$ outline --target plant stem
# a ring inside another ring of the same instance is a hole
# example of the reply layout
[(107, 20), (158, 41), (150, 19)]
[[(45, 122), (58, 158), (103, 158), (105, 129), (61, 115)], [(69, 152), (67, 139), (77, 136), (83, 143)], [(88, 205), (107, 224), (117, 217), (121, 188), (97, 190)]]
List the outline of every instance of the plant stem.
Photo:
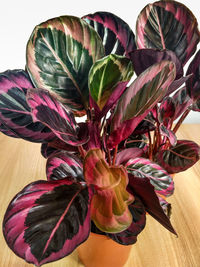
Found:
[(115, 165), (116, 157), (118, 148), (118, 144), (115, 148), (114, 152), (112, 165), (114, 166)]
[(108, 162), (111, 167), (111, 159), (110, 150), (108, 148)]
[(176, 133), (183, 121), (189, 113), (190, 111), (190, 109), (187, 109), (182, 115), (177, 123), (173, 129), (173, 132)]
[(152, 141), (150, 131), (148, 131), (149, 145), (149, 159), (152, 160)]
[(84, 158), (86, 154), (86, 151), (84, 150), (82, 145), (81, 145), (79, 146), (78, 147), (78, 148), (80, 155)]

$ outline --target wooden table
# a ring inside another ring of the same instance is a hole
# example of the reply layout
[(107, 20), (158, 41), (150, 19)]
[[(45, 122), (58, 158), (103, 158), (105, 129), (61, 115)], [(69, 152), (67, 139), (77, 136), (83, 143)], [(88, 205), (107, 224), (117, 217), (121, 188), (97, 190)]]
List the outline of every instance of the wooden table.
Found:
[[(200, 163), (198, 162), (193, 167), (186, 171), (175, 176), (175, 193), (172, 197), (168, 198), (172, 205), (172, 215), (171, 220), (173, 225), (177, 232), (179, 237), (177, 238), (166, 230), (156, 221), (147, 215), (147, 225), (144, 231), (139, 235), (137, 243), (133, 246), (130, 257), (125, 267), (200, 267)], [(1, 224), (6, 209), (10, 201), (16, 193), (20, 191), (23, 187), (34, 180), (45, 179), (45, 160), (40, 154), (40, 145), (31, 143), (21, 140), (7, 137), (0, 133), (0, 201), (1, 205), (0, 216)], [(2, 233), (0, 231), (0, 267), (26, 267), (31, 266), (18, 257), (12, 252), (8, 248), (4, 240)], [(200, 125), (184, 124), (179, 131), (179, 139), (184, 139), (193, 140), (200, 145)], [(44, 266), (48, 267), (83, 267), (77, 260), (76, 250), (73, 254), (59, 261)]]

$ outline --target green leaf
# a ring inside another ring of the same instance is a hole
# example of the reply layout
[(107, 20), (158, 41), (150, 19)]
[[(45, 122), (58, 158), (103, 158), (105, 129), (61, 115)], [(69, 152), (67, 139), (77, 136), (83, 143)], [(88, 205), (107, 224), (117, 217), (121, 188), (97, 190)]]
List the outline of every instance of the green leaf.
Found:
[(92, 67), (89, 74), (89, 85), (90, 93), (93, 99), (97, 104), (101, 111), (111, 95), (119, 85), (120, 83), (124, 82), (128, 82), (131, 78), (133, 74), (133, 69), (131, 61), (127, 57), (119, 56), (114, 54), (110, 54), (102, 59), (98, 60)]
[(128, 182), (128, 178), (126, 170), (121, 166), (120, 167), (116, 166), (112, 167), (107, 164), (103, 152), (99, 149), (91, 149), (87, 154), (85, 158), (83, 167), (84, 175), (86, 181), (88, 186), (93, 185), (95, 189), (95, 193), (92, 199), (91, 206), (91, 217), (97, 227), (104, 232), (115, 233), (123, 231), (129, 227), (132, 222), (132, 216), (127, 206), (134, 200), (133, 196), (126, 191), (126, 189)]
[(84, 109), (86, 109), (88, 105), (89, 94), (88, 83), (88, 77), (89, 71), (94, 62), (104, 56), (104, 50), (102, 42), (95, 30), (84, 21), (76, 17), (70, 16), (61, 16), (47, 21), (36, 26), (27, 44), (27, 69), (31, 77), (35, 87), (46, 89), (51, 91), (58, 100), (65, 104), (74, 111), (77, 115), (81, 115), (85, 113)]

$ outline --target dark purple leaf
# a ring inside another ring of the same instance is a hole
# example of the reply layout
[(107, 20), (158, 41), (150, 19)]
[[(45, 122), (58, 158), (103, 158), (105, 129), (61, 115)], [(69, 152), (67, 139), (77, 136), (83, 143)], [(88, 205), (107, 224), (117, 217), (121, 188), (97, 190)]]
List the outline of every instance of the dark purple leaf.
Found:
[(199, 50), (190, 64), (187, 71), (187, 75), (192, 74), (194, 74), (190, 78), (186, 83), (186, 85), (187, 91), (190, 97), (194, 100), (196, 100), (200, 98), (200, 50)]
[(161, 194), (165, 196), (169, 196), (173, 194), (174, 190), (174, 183), (172, 177), (161, 167), (157, 164), (145, 158), (134, 158), (136, 159), (131, 159), (127, 162), (126, 167), (127, 165), (127, 171), (133, 175), (134, 176), (140, 178), (148, 178), (154, 187), (155, 192)]
[(187, 92), (186, 87), (183, 87), (175, 93), (172, 97), (174, 101), (176, 109), (175, 110), (174, 120), (178, 118), (181, 115), (191, 106), (193, 102), (191, 98), (189, 96)]
[(72, 153), (77, 153), (78, 151), (78, 147), (67, 144), (58, 138), (56, 137), (54, 140), (48, 143), (43, 143), (41, 147), (41, 154), (46, 158), (47, 158), (54, 153), (57, 152), (62, 151), (60, 150), (66, 151)]
[(49, 157), (47, 161), (46, 168), (47, 177), (49, 181), (54, 180), (58, 180), (66, 178), (69, 180), (76, 181), (80, 181), (78, 182), (84, 181), (83, 174), (82, 162), (81, 161), (77, 156), (71, 153), (63, 151), (61, 151)]
[(60, 151), (56, 148), (51, 146), (50, 143), (43, 143), (41, 146), (41, 153), (44, 158), (47, 158), (53, 154), (58, 152)]
[(176, 145), (177, 141), (177, 140), (176, 136), (172, 130), (168, 129), (165, 125), (161, 123), (159, 127), (160, 133), (161, 135), (166, 137), (168, 138), (171, 145), (174, 146)]
[(158, 117), (160, 122), (164, 122), (163, 123), (167, 128), (169, 120), (170, 121), (173, 121), (173, 118), (175, 114), (175, 111), (176, 107), (173, 98), (169, 97), (165, 97), (162, 101), (159, 107), (158, 112), (159, 116)]
[(51, 129), (57, 137), (68, 144), (77, 146), (86, 142), (89, 136), (83, 137), (86, 139), (79, 139), (79, 127), (75, 120), (73, 113), (67, 109), (46, 90), (42, 89), (29, 89), (27, 96), (27, 100), (32, 110), (32, 114), (34, 121), (40, 121)]
[(141, 157), (143, 153), (143, 150), (138, 148), (128, 148), (126, 149), (125, 149), (119, 152), (116, 157), (116, 165), (119, 165), (125, 163), (129, 160), (137, 157)]
[(185, 170), (189, 168), (195, 164), (199, 159), (200, 151), (200, 147), (195, 142), (186, 140), (178, 140), (176, 145), (167, 149), (160, 150), (157, 155), (157, 162), (169, 173), (174, 174), (172, 173), (177, 173)]
[(131, 148), (136, 147), (144, 150), (144, 149), (147, 145), (147, 137), (144, 135), (136, 135), (132, 134), (132, 136), (131, 134), (127, 140), (126, 138), (126, 141), (124, 143), (124, 147), (127, 148)]
[(200, 112), (200, 99), (197, 99), (193, 105), (191, 106), (191, 110), (195, 111)]
[(174, 62), (174, 63), (176, 67), (176, 76), (175, 80), (181, 78), (183, 75), (183, 68), (181, 63), (174, 52), (172, 51), (167, 50), (149, 49), (138, 49), (129, 53), (129, 56), (132, 61), (134, 69), (134, 70), (138, 76), (149, 67), (164, 60), (168, 60)]
[(170, 94), (174, 92), (184, 84), (191, 76), (192, 75), (188, 75), (184, 77), (182, 77), (179, 79), (172, 82), (169, 87), (165, 96), (169, 96)]
[(28, 75), (25, 71), (21, 70), (9, 70), (0, 74), (0, 120), (4, 126), (1, 127), (0, 131), (10, 136), (15, 137), (22, 138), (29, 141), (36, 142), (46, 142), (52, 140), (56, 137), (48, 127), (39, 122), (34, 123), (31, 114), (31, 110), (26, 101), (26, 97), (27, 89), (33, 87), (30, 79)]
[(78, 183), (74, 183), (65, 179), (63, 180), (49, 182), (45, 181), (37, 181), (28, 185), (20, 192), (16, 195), (9, 205), (4, 218), (3, 225), (3, 230), (4, 236), (9, 247), (20, 257), (24, 259), (28, 262), (40, 266), (45, 263), (55, 261), (71, 253), (76, 247), (87, 239), (90, 231), (90, 209), (88, 208), (91, 198), (91, 190)]
[(105, 50), (106, 55), (113, 54), (121, 55), (125, 55), (129, 52), (136, 48), (135, 41), (135, 37), (132, 31), (128, 25), (127, 23), (117, 16), (109, 12), (97, 12), (93, 14), (89, 14), (83, 17), (83, 18), (89, 25), (93, 27), (100, 36), (103, 42)]
[(188, 60), (192, 56), (196, 50), (197, 45), (199, 41), (200, 34), (199, 33), (197, 21), (195, 17), (191, 11), (184, 5), (178, 2), (174, 1), (158, 1), (151, 4), (146, 5), (139, 15), (137, 20), (136, 31), (137, 34), (136, 39), (137, 47), (141, 49), (142, 48), (150, 48), (157, 49), (161, 50), (166, 49), (173, 51), (182, 63), (184, 65)]
[(159, 200), (154, 190), (154, 188), (151, 184), (148, 178), (142, 178), (134, 177), (133, 175), (129, 174), (129, 180), (128, 191), (134, 195), (138, 196), (142, 202), (144, 206), (146, 211), (155, 219), (171, 232), (175, 234), (177, 234), (176, 233), (169, 219), (164, 212), (161, 206), (160, 205)]
[(11, 137), (18, 138), (18, 136), (4, 125), (4, 124), (0, 122), (0, 132), (1, 132), (6, 135)]
[(155, 128), (154, 121), (150, 120), (147, 116), (145, 119), (140, 122), (133, 132), (134, 135), (142, 134), (146, 133), (150, 131), (153, 131)]

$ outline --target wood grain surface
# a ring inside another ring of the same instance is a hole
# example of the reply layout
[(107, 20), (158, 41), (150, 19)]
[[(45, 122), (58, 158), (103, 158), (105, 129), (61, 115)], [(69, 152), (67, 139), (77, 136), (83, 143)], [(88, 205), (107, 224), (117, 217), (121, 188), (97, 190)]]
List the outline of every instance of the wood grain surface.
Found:
[[(147, 225), (143, 232), (139, 235), (137, 243), (133, 247), (127, 263), (124, 267), (200, 267), (200, 163), (198, 162), (190, 169), (182, 173), (177, 174), (175, 178), (175, 194), (167, 200), (172, 204), (172, 214), (171, 221), (178, 234), (178, 238), (166, 230), (156, 221), (147, 215)], [(12, 198), (27, 184), (35, 180), (45, 179), (45, 160), (40, 153), (40, 144), (35, 144), (18, 139), (7, 137), (0, 133), (0, 202), (1, 206), (0, 213), (0, 220), (2, 225), (3, 217), (7, 207)], [(12, 252), (7, 246), (3, 237), (2, 232), (0, 232), (0, 267), (27, 267), (32, 265), (26, 263)], [(200, 145), (200, 125), (183, 124), (179, 132), (179, 139), (184, 139), (193, 140)], [(69, 256), (59, 261), (44, 265), (47, 267), (84, 267), (78, 261), (76, 251)]]

